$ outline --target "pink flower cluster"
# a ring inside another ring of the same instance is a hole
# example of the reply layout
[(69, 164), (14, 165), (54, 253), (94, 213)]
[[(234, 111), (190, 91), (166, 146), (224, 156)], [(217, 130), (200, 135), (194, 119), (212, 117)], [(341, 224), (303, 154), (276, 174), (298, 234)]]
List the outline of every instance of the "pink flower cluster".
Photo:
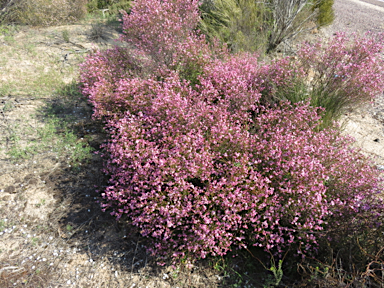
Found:
[(326, 235), (328, 227), (344, 225), (361, 225), (367, 217), (378, 217), (383, 206), (378, 197), (379, 187), (378, 171), (370, 166), (363, 156), (348, 148), (350, 140), (340, 136), (338, 130), (317, 128), (320, 123), (319, 110), (304, 102), (293, 104), (283, 101), (276, 104), (263, 105), (263, 97), (275, 94), (279, 87), (290, 87), (292, 79), (304, 71), (304, 67), (297, 67), (288, 58), (261, 65), (253, 54), (232, 56), (224, 53), (219, 58), (193, 33), (198, 16), (196, 2), (181, 0), (137, 0), (131, 14), (124, 14), (123, 28), (126, 34), (122, 39), (136, 46), (135, 54), (127, 48), (118, 48), (92, 54), (83, 65), (81, 78), (83, 92), (94, 106), (94, 116), (105, 120), (111, 139), (103, 146), (107, 156), (105, 171), (110, 177), (110, 185), (103, 193), (103, 208), (119, 219), (124, 216), (134, 225), (139, 227), (141, 234), (154, 240), (149, 250), (160, 257), (176, 259), (187, 257), (192, 260), (210, 255), (225, 255), (230, 249), (257, 246), (280, 254), (290, 247), (300, 247), (299, 253), (307, 254), (309, 249), (316, 247), (319, 237)]
[(145, 54), (159, 74), (164, 72), (163, 70), (171, 69), (181, 71), (189, 71), (195, 68), (200, 68), (208, 59), (210, 52), (203, 35), (196, 34), (196, 28), (200, 19), (198, 9), (199, 1), (195, 0), (188, 1), (180, 0), (139, 0), (134, 2), (130, 14), (123, 12), (123, 35), (121, 40), (132, 44), (135, 49)]
[[(226, 99), (239, 95), (234, 87), (233, 96), (227, 91), (226, 98), (213, 101), (200, 97), (200, 91), (193, 90), (175, 75), (160, 83), (145, 80), (149, 85), (136, 94), (131, 94), (131, 109), (118, 119), (110, 120), (107, 126), (111, 132), (111, 139), (105, 147), (110, 155), (105, 171), (111, 175), (110, 185), (103, 194), (105, 201), (104, 208), (112, 208), (112, 214), (119, 218), (125, 215), (140, 228), (142, 235), (151, 237), (155, 245), (149, 249), (158, 255), (180, 257), (203, 258), (207, 255), (225, 255), (232, 247), (260, 246), (272, 251), (281, 252), (294, 243), (299, 243), (308, 250), (316, 241), (315, 232), (321, 231), (330, 224), (341, 225), (333, 220), (344, 216), (354, 220), (364, 205), (377, 208), (378, 203), (373, 195), (377, 185), (377, 172), (368, 165), (362, 156), (346, 148), (349, 141), (339, 136), (336, 130), (315, 131), (319, 117), (314, 109), (305, 104), (293, 106), (287, 104), (271, 109), (248, 107), (249, 111), (257, 112), (257, 117), (233, 112), (233, 102)], [(210, 94), (218, 94), (224, 89), (212, 81)], [(221, 74), (217, 80), (224, 79)]]
[(315, 44), (304, 43), (300, 48), (298, 52), (298, 60), (296, 61), (296, 66), (304, 70), (306, 74), (312, 75), (310, 82), (311, 90), (316, 93), (320, 104), (322, 104), (322, 99), (326, 100), (341, 101), (340, 105), (346, 105), (355, 106), (372, 100), (378, 93), (382, 93), (384, 89), (384, 60), (382, 54), (384, 46), (384, 34), (372, 35), (368, 33), (364, 38), (356, 35), (348, 35), (344, 33), (337, 33), (330, 41), (329, 43), (323, 44), (319, 42)]

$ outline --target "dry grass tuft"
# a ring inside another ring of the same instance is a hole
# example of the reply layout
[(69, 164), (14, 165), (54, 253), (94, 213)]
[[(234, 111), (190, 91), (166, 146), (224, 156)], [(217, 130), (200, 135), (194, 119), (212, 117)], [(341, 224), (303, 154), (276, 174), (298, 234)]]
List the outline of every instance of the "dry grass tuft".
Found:
[(87, 0), (9, 0), (0, 0), (0, 6), (1, 10), (0, 15), (0, 23), (4, 24), (7, 23), (16, 23), (37, 26), (47, 26), (71, 23), (83, 18), (87, 12)]

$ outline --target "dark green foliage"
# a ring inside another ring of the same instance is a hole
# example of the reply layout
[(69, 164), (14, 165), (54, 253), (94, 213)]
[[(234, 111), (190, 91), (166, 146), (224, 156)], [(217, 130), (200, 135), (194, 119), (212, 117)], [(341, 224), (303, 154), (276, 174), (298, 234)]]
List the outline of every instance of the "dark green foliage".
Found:
[(318, 9), (318, 13), (316, 21), (319, 26), (324, 26), (329, 25), (333, 22), (335, 17), (333, 8), (334, 0), (320, 0), (313, 8)]

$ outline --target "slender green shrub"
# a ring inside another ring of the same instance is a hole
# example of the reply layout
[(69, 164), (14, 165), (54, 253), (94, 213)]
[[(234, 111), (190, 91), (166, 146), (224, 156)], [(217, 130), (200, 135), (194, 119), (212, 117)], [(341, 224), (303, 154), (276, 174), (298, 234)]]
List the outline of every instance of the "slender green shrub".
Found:
[(335, 16), (333, 8), (334, 0), (318, 0), (315, 4), (313, 8), (314, 9), (318, 9), (318, 13), (316, 19), (317, 25), (320, 26), (326, 26), (331, 24), (334, 20)]
[(222, 43), (226, 43), (232, 52), (247, 51), (253, 52), (258, 51), (263, 51), (268, 41), (268, 27), (270, 15), (268, 8), (262, 3), (250, 0), (208, 0), (203, 2), (200, 8), (202, 18), (199, 25), (199, 29), (207, 36), (208, 40), (216, 38)]

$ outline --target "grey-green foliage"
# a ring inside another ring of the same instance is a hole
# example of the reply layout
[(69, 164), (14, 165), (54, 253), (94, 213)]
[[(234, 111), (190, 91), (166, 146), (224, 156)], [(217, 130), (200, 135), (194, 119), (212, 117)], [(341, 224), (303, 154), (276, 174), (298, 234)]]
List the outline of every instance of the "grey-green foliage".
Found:
[(208, 40), (217, 39), (223, 43), (227, 43), (230, 50), (234, 52), (243, 51), (249, 51), (253, 52), (257, 51), (264, 50), (268, 40), (270, 12), (264, 4), (256, 1), (248, 0), (205, 0), (200, 7), (202, 19), (200, 23), (199, 29), (207, 36)]
[(267, 53), (273, 52), (278, 46), (280, 44), (291, 40), (307, 29), (307, 22), (315, 20), (317, 10), (313, 8), (316, 3), (322, 0), (267, 0), (266, 2), (272, 12), (272, 24), (270, 30), (270, 35), (268, 42)]

